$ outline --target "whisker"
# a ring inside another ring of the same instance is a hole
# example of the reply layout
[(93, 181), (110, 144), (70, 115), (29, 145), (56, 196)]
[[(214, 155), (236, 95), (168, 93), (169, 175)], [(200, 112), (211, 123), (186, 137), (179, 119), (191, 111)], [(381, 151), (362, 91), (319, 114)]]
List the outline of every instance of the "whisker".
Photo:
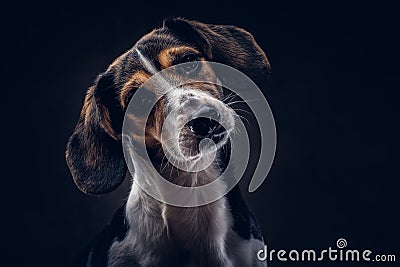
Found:
[(236, 97), (236, 94), (233, 92), (229, 94), (222, 99), (220, 100), (223, 102), (225, 102), (227, 100), (231, 100)]
[(227, 103), (226, 104), (230, 106), (231, 105), (239, 103), (246, 103), (246, 104), (250, 102), (259, 101), (258, 99), (249, 99), (247, 100), (241, 100), (231, 101)]
[(251, 115), (255, 115), (251, 112), (243, 109), (237, 108), (231, 108), (235, 111), (239, 111), (244, 112)]
[(237, 117), (240, 119), (244, 120), (247, 124), (247, 126), (250, 126), (251, 125), (248, 119), (241, 115), (237, 114), (234, 116)]
[[(162, 159), (163, 162), (165, 158), (166, 160), (166, 162), (163, 169), (159, 172), (163, 172), (166, 169), (167, 165), (171, 165), (171, 163), (167, 157), (167, 156), (166, 152)], [(170, 148), (171, 152), (173, 152), (178, 149), (179, 144), (176, 145)], [(162, 165), (161, 163), (161, 165), (160, 168)], [(173, 157), (172, 159), (174, 159)]]

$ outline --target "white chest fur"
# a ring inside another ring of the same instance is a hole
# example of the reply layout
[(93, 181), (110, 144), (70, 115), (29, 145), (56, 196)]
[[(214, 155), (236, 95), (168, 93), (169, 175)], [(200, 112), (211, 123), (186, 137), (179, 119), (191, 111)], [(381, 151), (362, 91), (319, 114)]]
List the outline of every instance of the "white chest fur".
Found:
[[(200, 207), (186, 208), (170, 206), (160, 202), (149, 196), (134, 183), (129, 196), (126, 207), (126, 217), (129, 229), (123, 241), (115, 241), (110, 248), (108, 258), (108, 266), (200, 266), (254, 266), (254, 241), (245, 240), (239, 237), (232, 229), (232, 217), (224, 197), (212, 203)], [(259, 242), (256, 247), (264, 245)]]

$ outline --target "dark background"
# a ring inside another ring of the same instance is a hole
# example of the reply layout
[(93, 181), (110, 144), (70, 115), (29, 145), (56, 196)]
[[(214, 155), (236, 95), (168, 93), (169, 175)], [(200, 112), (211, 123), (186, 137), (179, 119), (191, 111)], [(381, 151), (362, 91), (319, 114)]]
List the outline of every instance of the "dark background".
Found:
[[(258, 3), (247, 1), (225, 3), (197, 1), (178, 3), (165, 0), (161, 3), (154, 1), (104, 2), (98, 1), (91, 4), (64, 2), (17, 2), (10, 6), (3, 6), (1, 19), (3, 52), (1, 117), (2, 149), (2, 248), (4, 266), (64, 266), (104, 227), (129, 190), (129, 181), (112, 194), (100, 197), (86, 196), (75, 187), (64, 159), (65, 144), (78, 118), (86, 88), (117, 56), (132, 46), (137, 39), (161, 23), (164, 17), (181, 16), (209, 23), (237, 25), (250, 31), (267, 54), (272, 64), (272, 75), (265, 85), (265, 94), (273, 111), (277, 125), (278, 139), (276, 159), (267, 180), (259, 190), (246, 196), (262, 227), (266, 241), (271, 249), (295, 249), (335, 247), (337, 238), (346, 238), (350, 248), (369, 249), (378, 254), (395, 254), (400, 261), (399, 178), (399, 162), (397, 141), (399, 130), (399, 35), (398, 9), (384, 1), (266, 1)], [(358, 266), (355, 264), (335, 263), (331, 266)], [(276, 262), (270, 266), (287, 266)], [(375, 266), (396, 266), (382, 263)], [(310, 266), (297, 263), (290, 266)], [(317, 266), (328, 266), (326, 262)]]

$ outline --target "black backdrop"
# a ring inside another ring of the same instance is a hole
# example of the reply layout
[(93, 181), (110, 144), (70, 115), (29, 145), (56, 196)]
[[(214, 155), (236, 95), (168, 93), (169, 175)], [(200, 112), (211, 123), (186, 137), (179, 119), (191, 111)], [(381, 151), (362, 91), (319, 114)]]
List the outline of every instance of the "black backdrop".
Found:
[[(397, 9), (385, 2), (309, 1), (219, 2), (190, 1), (178, 3), (165, 0), (162, 4), (155, 1), (103, 2), (99, 1), (91, 4), (64, 2), (18, 2), (2, 8), (2, 41), (3, 49), (1, 118), (3, 142), (2, 155), (2, 247), (4, 266), (63, 266), (99, 232), (125, 197), (129, 186), (129, 180), (114, 193), (100, 197), (86, 196), (75, 187), (64, 160), (65, 143), (78, 117), (86, 89), (98, 74), (117, 56), (134, 44), (138, 38), (160, 24), (164, 17), (180, 16), (216, 24), (233, 24), (249, 30), (267, 53), (272, 65), (272, 74), (265, 86), (265, 93), (275, 116), (278, 134), (278, 144), (275, 162), (267, 180), (259, 190), (246, 196), (263, 228), (264, 235), (270, 248), (294, 249), (335, 247), (336, 240), (341, 237), (346, 238), (351, 248), (370, 249), (375, 253), (396, 254), (399, 262), (399, 182), (397, 137), (399, 128), (399, 55)], [(359, 266), (351, 263), (336, 263), (331, 266)], [(271, 266), (286, 266), (275, 261)], [(386, 263), (381, 266), (396, 266)]]

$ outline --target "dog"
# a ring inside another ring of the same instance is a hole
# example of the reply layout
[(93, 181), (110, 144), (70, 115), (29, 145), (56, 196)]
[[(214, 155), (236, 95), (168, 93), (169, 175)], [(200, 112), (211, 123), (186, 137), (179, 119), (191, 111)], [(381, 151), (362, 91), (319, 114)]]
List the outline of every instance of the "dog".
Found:
[[(67, 145), (66, 160), (76, 184), (84, 193), (97, 195), (108, 193), (117, 188), (128, 174), (132, 179), (151, 179), (145, 165), (136, 163), (134, 174), (129, 173), (122, 146), (122, 130), (125, 113), (135, 92), (158, 71), (186, 62), (184, 71), (190, 74), (204, 72), (214, 75), (212, 68), (198, 63), (211, 61), (224, 64), (243, 72), (257, 84), (261, 84), (270, 73), (270, 64), (265, 54), (249, 32), (235, 26), (213, 25), (181, 18), (165, 19), (162, 25), (141, 38), (132, 48), (117, 58), (95, 81), (87, 91), (80, 117)], [(252, 213), (244, 201), (237, 185), (224, 196), (208, 204), (196, 207), (178, 207), (158, 200), (149, 195), (133, 182), (126, 204), (116, 212), (111, 222), (90, 246), (82, 258), (85, 266), (267, 266), (257, 259), (257, 251), (265, 247), (261, 231)], [(151, 111), (145, 125), (145, 135), (135, 137), (144, 140), (151, 163), (155, 169), (162, 169), (161, 175), (182, 186), (202, 186), (216, 179), (224, 168), (224, 162), (229, 152), (229, 132), (235, 127), (233, 114), (222, 101), (224, 92), (218, 85), (195, 83), (186, 88), (173, 89), (160, 99)], [(182, 130), (177, 137), (181, 153), (188, 157), (196, 155), (201, 138), (208, 137), (220, 144), (217, 152), (220, 159), (204, 170), (196, 173), (181, 171), (165, 162), (161, 129), (165, 119), (165, 109), (177, 112), (177, 124), (182, 119)], [(197, 102), (195, 112), (217, 113), (228, 124), (225, 128), (211, 119), (197, 118), (189, 122), (183, 107), (188, 101)]]

